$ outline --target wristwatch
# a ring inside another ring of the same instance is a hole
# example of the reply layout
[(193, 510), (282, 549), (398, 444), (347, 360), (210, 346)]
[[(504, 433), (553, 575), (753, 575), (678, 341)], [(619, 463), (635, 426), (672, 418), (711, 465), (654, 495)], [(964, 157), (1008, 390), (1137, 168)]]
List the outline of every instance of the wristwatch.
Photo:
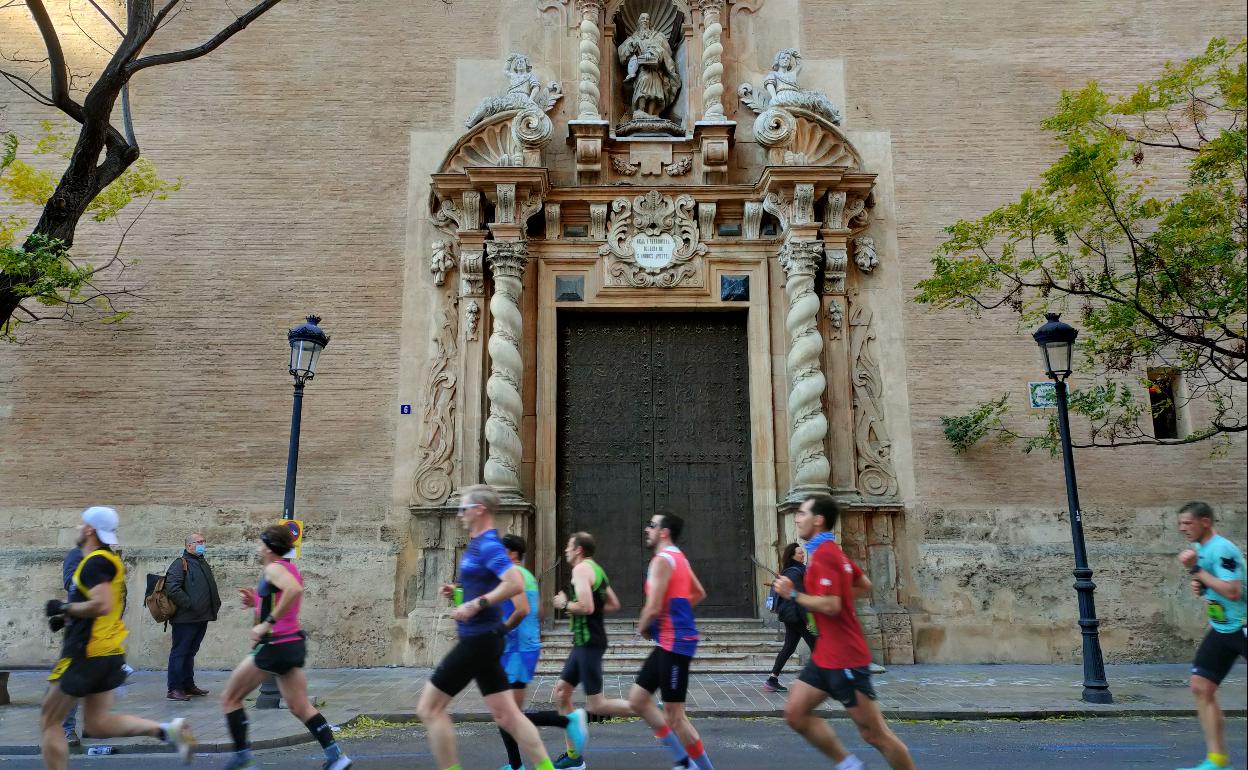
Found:
[(490, 606), (490, 602), (486, 596), (480, 596), (477, 601), (478, 609), (483, 610)]
[(799, 593), (796, 589), (789, 591), (788, 599), (791, 601), (795, 601), (797, 598)]
[(264, 618), (262, 622), (275, 626), (276, 620), (271, 614)]
[(1201, 571), (1202, 568), (1198, 564), (1192, 566), (1188, 568), (1188, 573), (1194, 575)]

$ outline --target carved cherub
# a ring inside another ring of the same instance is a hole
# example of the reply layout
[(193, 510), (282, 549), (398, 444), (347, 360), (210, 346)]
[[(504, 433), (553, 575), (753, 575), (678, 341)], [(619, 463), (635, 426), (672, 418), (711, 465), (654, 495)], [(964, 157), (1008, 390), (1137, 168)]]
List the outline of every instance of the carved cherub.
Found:
[(738, 90), (738, 94), (749, 108), (759, 114), (769, 109), (791, 107), (807, 110), (820, 116), (835, 124), (840, 124), (842, 119), (840, 111), (824, 93), (815, 90), (802, 88), (797, 84), (802, 67), (800, 54), (793, 48), (784, 48), (776, 54), (771, 71), (764, 80), (764, 93), (756, 93), (750, 84), (742, 84)]
[(535, 107), (545, 113), (552, 109), (562, 95), (558, 82), (552, 81), (544, 88), (534, 73), (531, 63), (526, 55), (514, 53), (508, 57), (504, 70), (509, 80), (509, 88), (504, 95), (484, 98), (476, 109), (465, 122), (465, 126), (469, 128), (491, 116), (505, 111), (530, 109)]

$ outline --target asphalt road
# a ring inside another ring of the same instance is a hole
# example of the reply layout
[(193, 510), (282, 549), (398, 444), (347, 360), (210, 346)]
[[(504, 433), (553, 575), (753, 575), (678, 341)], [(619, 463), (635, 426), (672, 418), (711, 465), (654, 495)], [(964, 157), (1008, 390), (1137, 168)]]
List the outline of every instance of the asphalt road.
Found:
[[(1075, 720), (947, 722), (914, 722), (893, 725), (910, 747), (920, 768), (959, 770), (1085, 768), (1172, 768), (1196, 765), (1203, 757), (1203, 747), (1196, 719), (1105, 719)], [(704, 719), (696, 722), (718, 770), (785, 770), (832, 767), (776, 719)], [(403, 726), (360, 731), (340, 739), (361, 769), (436, 768), (421, 727)], [(594, 770), (666, 770), (672, 766), (639, 721), (593, 725), (590, 765)], [(494, 726), (476, 723), (459, 726), (460, 762), (466, 770), (496, 770), (505, 760)], [(164, 770), (182, 766), (168, 755), (135, 754), (104, 757), (74, 757), (70, 767), (92, 767), (101, 770)], [(313, 745), (259, 752), (257, 765), (267, 768), (319, 768), (322, 755)], [(838, 718), (833, 724), (849, 746), (874, 769), (887, 765), (859, 740), (848, 723)], [(1242, 767), (1245, 761), (1245, 719), (1232, 719), (1227, 726), (1233, 760)], [(40, 768), (37, 757), (0, 757), (0, 769)], [(199, 755), (196, 766), (221, 767), (224, 755)], [(554, 730), (543, 730), (549, 748), (562, 743)]]

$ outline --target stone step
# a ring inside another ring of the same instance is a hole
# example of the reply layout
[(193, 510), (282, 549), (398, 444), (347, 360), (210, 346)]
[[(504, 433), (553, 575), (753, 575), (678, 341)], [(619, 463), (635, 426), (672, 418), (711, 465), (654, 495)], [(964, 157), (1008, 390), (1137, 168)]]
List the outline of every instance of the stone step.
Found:
[[(775, 651), (765, 654), (753, 653), (740, 654), (728, 653), (703, 653), (699, 650), (690, 667), (692, 673), (750, 673), (759, 672), (763, 678), (775, 660)], [(649, 655), (649, 649), (643, 652), (609, 653), (603, 657), (603, 671), (608, 674), (634, 674)], [(544, 649), (536, 673), (546, 675), (557, 675), (561, 672), (565, 656), (558, 656)], [(785, 667), (784, 672), (795, 673), (800, 671), (805, 662), (805, 658), (795, 654)]]
[[(764, 640), (749, 642), (721, 642), (713, 640), (703, 640), (698, 643), (697, 655), (716, 653), (741, 655), (750, 654), (769, 654), (774, 656), (782, 646), (783, 642), (774, 640)], [(652, 641), (642, 640), (623, 642), (612, 641), (609, 645), (607, 654), (648, 654), (654, 645)], [(571, 642), (543, 641), (543, 653), (555, 657), (566, 657), (572, 647)]]

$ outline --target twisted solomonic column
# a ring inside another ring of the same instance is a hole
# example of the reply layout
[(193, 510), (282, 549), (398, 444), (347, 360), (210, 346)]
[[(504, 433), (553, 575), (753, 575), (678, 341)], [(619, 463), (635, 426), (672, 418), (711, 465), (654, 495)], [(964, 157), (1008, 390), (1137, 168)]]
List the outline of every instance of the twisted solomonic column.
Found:
[(703, 43), (702, 54), (703, 76), (703, 121), (726, 121), (722, 99), (724, 89), (722, 84), (723, 66), (721, 62), (723, 47), (721, 43), (722, 27), (720, 23), (720, 16), (723, 6), (723, 0), (703, 0), (701, 7), (703, 16)]
[(600, 118), (599, 108), (601, 73), (600, 68), (600, 29), (598, 24), (599, 14), (602, 7), (602, 0), (578, 0), (577, 6), (581, 14), (579, 52), (578, 108), (577, 113), (577, 120), (596, 120)]
[(831, 471), (825, 448), (828, 424), (822, 401), (826, 379), (821, 367), (823, 341), (817, 326), (817, 317), (821, 307), (821, 300), (815, 289), (815, 276), (823, 258), (821, 241), (790, 241), (784, 245), (778, 257), (787, 277), (785, 289), (788, 305), (786, 328), (790, 347), (787, 359), (790, 388), (787, 405), (790, 423), (789, 450), (794, 490), (828, 489)]
[(523, 412), (521, 390), (523, 363), (520, 349), (523, 331), (523, 320), (519, 303), (522, 291), (522, 278), (528, 259), (527, 244), (523, 241), (491, 241), (486, 242), (487, 260), (493, 275), (494, 291), (489, 304), (493, 324), (487, 345), (490, 362), (490, 369), (486, 387), (489, 411), (485, 427), (488, 454), (484, 469), (484, 481), (500, 490), (519, 490), (522, 448), (519, 430)]

